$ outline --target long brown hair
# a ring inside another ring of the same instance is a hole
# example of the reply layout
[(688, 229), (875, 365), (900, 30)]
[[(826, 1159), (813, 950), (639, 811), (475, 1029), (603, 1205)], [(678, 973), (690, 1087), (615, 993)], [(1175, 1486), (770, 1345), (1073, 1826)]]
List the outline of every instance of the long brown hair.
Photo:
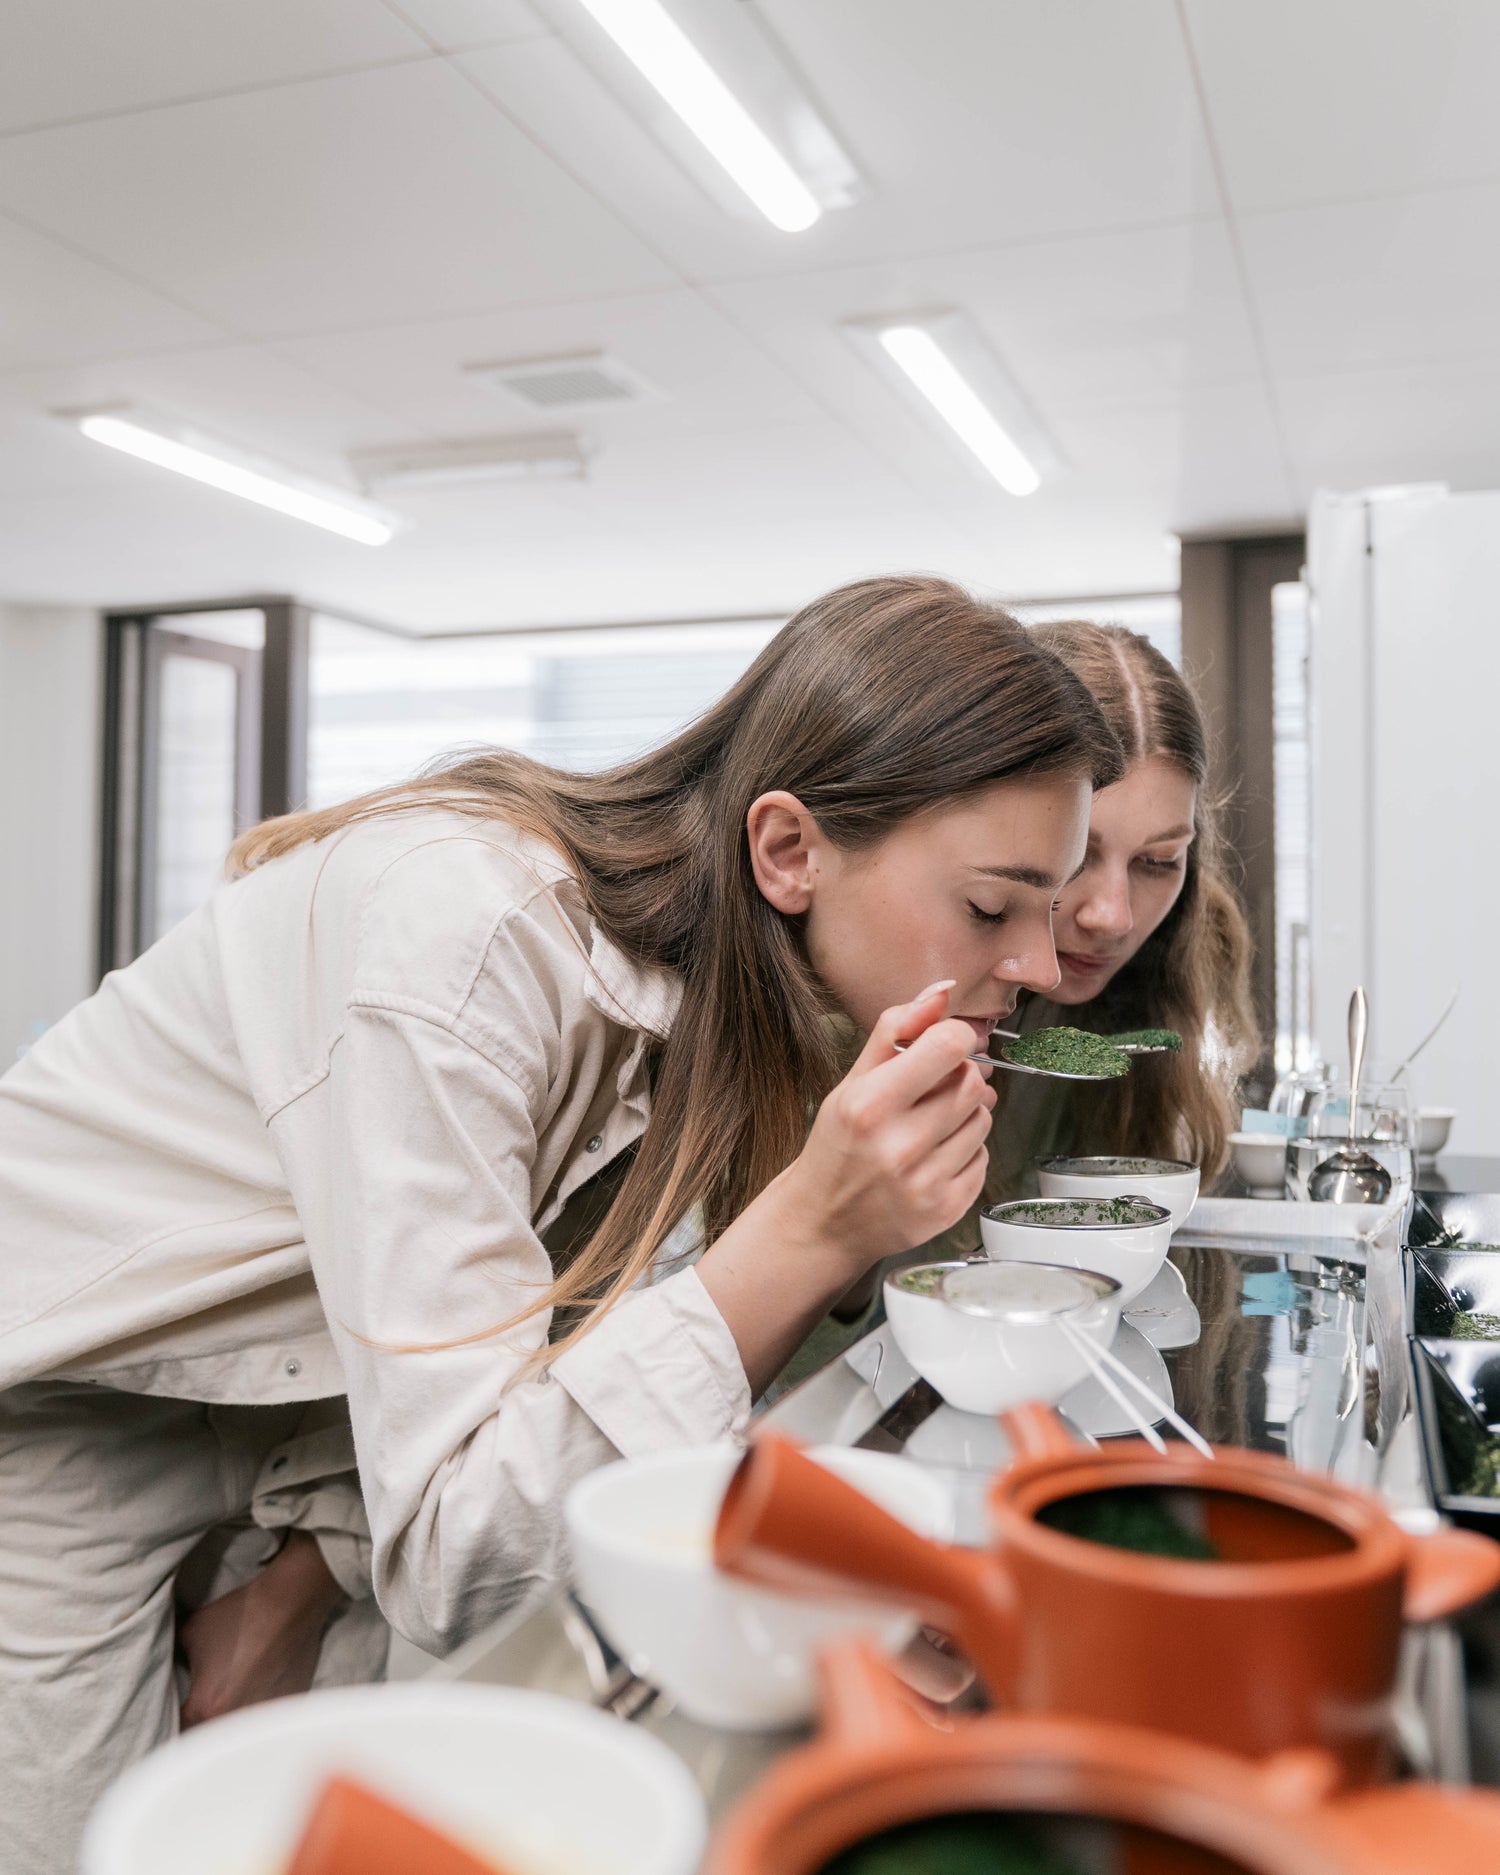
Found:
[(1161, 925), (1086, 1007), (1064, 1018), (1101, 1032), (1160, 1026), (1181, 1032), (1182, 1053), (1138, 1058), (1126, 1082), (1101, 1094), (1083, 1089), (1075, 1107), (1076, 1149), (1193, 1158), (1210, 1178), (1222, 1170), (1228, 1155), (1228, 1135), (1237, 1127), (1239, 1083), (1258, 1055), (1260, 1042), (1250, 994), (1251, 937), (1226, 867), (1220, 822), (1222, 805), (1208, 794), (1208, 746), (1201, 710), (1182, 675), (1146, 637), (1121, 627), (1068, 620), (1036, 626), (1032, 634), (1087, 685), (1122, 747), (1128, 765), (1157, 754), (1178, 766), (1198, 787), (1194, 840), (1189, 848), (1182, 891)]
[(663, 747), (601, 774), (574, 775), (497, 748), (337, 807), (267, 821), (236, 841), (230, 868), (242, 872), (361, 820), (439, 804), (506, 821), (545, 840), (568, 860), (593, 919), (627, 956), (677, 971), (684, 987), (680, 1009), (658, 1061), (651, 1118), (629, 1173), (592, 1242), (509, 1327), (549, 1307), (586, 1312), (554, 1353), (624, 1294), (651, 1263), (668, 1232), (701, 1203), (709, 1242), (802, 1150), (810, 1111), (838, 1074), (825, 1019), (830, 1004), (807, 959), (800, 921), (776, 911), (758, 891), (750, 861), (745, 817), (756, 797), (775, 788), (795, 792), (828, 838), (847, 850), (870, 846), (906, 819), (1017, 776), (1079, 775), (1102, 787), (1123, 772), (1119, 746), (1084, 684), (1011, 616), (940, 579), (912, 576), (855, 582), (811, 603), (787, 624), (721, 701)]

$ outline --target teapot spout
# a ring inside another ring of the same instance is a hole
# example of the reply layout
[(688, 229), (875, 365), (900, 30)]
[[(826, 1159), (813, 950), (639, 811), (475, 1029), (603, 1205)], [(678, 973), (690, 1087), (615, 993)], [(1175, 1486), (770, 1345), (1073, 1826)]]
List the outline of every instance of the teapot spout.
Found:
[(1079, 1450), (1078, 1442), (1069, 1432), (1054, 1409), (1037, 1400), (1012, 1407), (1000, 1415), (1000, 1423), (1011, 1445), (1015, 1461), (1029, 1461), (1060, 1457), (1077, 1457)]
[(721, 1505), (715, 1534), (714, 1559), (722, 1570), (781, 1592), (858, 1600), (907, 1608), (954, 1636), (972, 1659), (995, 1698), (1003, 1697), (1013, 1677), (1016, 1652), (1015, 1598), (1004, 1565), (992, 1555), (937, 1543), (917, 1533), (781, 1437), (760, 1438), (745, 1452)]

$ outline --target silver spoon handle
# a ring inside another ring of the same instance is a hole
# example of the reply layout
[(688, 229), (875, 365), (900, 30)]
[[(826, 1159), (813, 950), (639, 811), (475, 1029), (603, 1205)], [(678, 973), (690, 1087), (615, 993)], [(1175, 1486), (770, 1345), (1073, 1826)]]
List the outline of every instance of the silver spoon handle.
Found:
[(1348, 1035), (1351, 1063), (1351, 1091), (1350, 1096), (1349, 1135), (1351, 1139), (1357, 1138), (1358, 1112), (1358, 1098), (1363, 1069), (1368, 1027), (1368, 1003), (1365, 989), (1361, 986), (1355, 988), (1350, 1001), (1348, 1020)]
[(1399, 1081), (1401, 1076), (1406, 1070), (1425, 1049), (1441, 1030), (1455, 1006), (1460, 994), (1461, 986), (1455, 989), (1438, 1019), (1424, 1037), (1402, 1062), (1390, 1077), (1391, 1082)]

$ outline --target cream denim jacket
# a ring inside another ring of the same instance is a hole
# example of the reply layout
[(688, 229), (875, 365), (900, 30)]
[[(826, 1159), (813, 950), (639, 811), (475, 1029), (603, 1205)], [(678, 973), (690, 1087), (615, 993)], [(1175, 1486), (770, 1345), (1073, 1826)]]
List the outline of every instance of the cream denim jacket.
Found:
[(211, 1402), (305, 1401), (346, 1393), (374, 1546), (374, 1589), (393, 1626), (439, 1652), (565, 1569), (559, 1505), (570, 1482), (607, 1459), (735, 1435), (751, 1404), (734, 1341), (691, 1266), (633, 1293), (541, 1378), (506, 1386), (547, 1332), (546, 1312), (502, 1336), (488, 1332), (541, 1292), (552, 1273), (540, 1236), (575, 1189), (642, 1135), (648, 1115), (645, 1049), (669, 1030), (681, 993), (672, 973), (631, 963), (593, 926), (558, 854), (498, 822), (426, 809), (355, 825), (230, 884), (46, 1034), (0, 1082), (0, 1387), (47, 1375)]

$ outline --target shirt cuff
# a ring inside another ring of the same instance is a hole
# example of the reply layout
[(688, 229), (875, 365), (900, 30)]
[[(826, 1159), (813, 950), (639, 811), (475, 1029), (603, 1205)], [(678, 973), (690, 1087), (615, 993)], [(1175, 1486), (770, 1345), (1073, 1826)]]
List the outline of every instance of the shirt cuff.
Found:
[(351, 1601), (362, 1602), (373, 1597), (373, 1547), (370, 1538), (347, 1532), (328, 1530), (316, 1530), (311, 1532), (330, 1575)]
[(661, 1283), (627, 1296), (588, 1334), (553, 1363), (550, 1373), (624, 1457), (641, 1457), (666, 1449), (738, 1437), (748, 1419), (751, 1405), (749, 1387), (734, 1339), (694, 1268), (689, 1268)]

